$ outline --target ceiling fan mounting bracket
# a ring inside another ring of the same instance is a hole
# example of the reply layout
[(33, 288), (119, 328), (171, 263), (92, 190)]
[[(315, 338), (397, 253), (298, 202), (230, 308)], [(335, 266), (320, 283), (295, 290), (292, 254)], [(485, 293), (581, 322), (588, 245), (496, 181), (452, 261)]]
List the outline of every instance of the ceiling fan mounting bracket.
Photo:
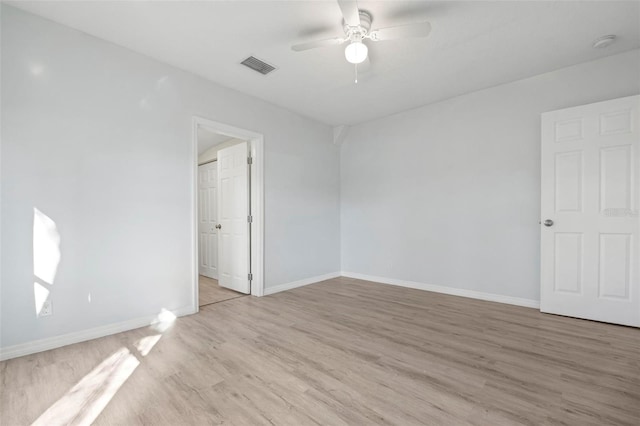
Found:
[(360, 25), (356, 26), (350, 26), (343, 22), (345, 34), (347, 39), (353, 41), (359, 41), (367, 35), (371, 29), (372, 19), (373, 21), (372, 15), (368, 12), (363, 10), (359, 10)]

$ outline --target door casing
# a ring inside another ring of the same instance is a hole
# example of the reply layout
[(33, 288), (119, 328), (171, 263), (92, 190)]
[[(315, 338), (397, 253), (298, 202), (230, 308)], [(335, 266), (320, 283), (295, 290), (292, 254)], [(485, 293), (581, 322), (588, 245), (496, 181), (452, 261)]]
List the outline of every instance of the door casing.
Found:
[(199, 284), (198, 279), (198, 205), (198, 144), (197, 136), (199, 127), (203, 127), (211, 131), (234, 138), (241, 139), (247, 141), (252, 160), (250, 178), (250, 200), (252, 221), (251, 228), (251, 247), (250, 258), (252, 279), (251, 286), (251, 295), (260, 297), (264, 295), (264, 136), (259, 133), (218, 122), (199, 116), (194, 116), (192, 120), (192, 179), (191, 198), (192, 222), (191, 227), (192, 249), (192, 306), (193, 312), (199, 312), (198, 299)]

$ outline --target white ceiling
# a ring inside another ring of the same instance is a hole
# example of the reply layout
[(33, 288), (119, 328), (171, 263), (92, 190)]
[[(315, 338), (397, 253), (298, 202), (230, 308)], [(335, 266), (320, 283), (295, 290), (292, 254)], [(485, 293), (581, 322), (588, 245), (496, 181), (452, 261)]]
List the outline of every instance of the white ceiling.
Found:
[[(342, 47), (338, 46), (301, 52), (290, 51), (290, 44), (342, 35), (340, 9), (335, 1), (216, 1), (202, 2), (184, 1), (162, 2), (133, 1), (77, 2), (20, 2), (12, 5), (126, 47), (230, 87), (331, 125), (354, 124), (451, 97), (631, 49), (640, 47), (640, 2), (594, 2), (538, 1), (488, 2), (360, 1), (359, 8), (372, 12), (374, 28), (428, 20), (433, 28), (430, 38), (370, 43), (371, 70), (354, 85), (353, 66), (345, 61)], [(251, 54), (278, 67), (271, 75), (263, 76), (238, 64)], [(606, 49), (592, 49), (593, 39), (606, 34), (617, 34), (618, 42)]]
[(207, 129), (203, 127), (198, 127), (197, 139), (198, 155), (202, 154), (207, 150), (217, 145), (234, 138), (229, 136), (216, 133)]

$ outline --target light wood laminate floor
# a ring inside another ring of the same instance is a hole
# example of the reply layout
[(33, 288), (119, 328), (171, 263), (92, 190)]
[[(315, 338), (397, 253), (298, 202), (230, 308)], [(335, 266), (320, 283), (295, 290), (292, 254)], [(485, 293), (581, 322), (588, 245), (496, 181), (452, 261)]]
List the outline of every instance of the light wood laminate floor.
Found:
[(2, 384), (0, 424), (5, 425), (27, 425), (40, 417), (41, 425), (62, 418), (76, 424), (96, 418), (96, 425), (210, 425), (360, 425), (383, 424), (406, 425), (640, 425), (640, 330), (577, 319), (541, 314), (538, 310), (341, 278), (261, 298), (243, 297), (204, 307), (199, 314), (179, 319), (163, 332), (145, 328), (0, 363)]
[(246, 296), (245, 294), (239, 293), (229, 289), (222, 287), (218, 285), (218, 280), (200, 275), (199, 278), (199, 306), (202, 306), (227, 300), (239, 297)]

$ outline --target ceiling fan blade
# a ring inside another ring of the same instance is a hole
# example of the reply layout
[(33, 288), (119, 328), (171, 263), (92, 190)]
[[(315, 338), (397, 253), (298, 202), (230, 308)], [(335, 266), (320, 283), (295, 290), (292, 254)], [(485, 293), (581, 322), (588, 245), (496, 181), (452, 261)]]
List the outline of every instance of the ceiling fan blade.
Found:
[(343, 38), (336, 38), (321, 40), (298, 44), (291, 46), (292, 51), (303, 51), (315, 48), (326, 47), (336, 45), (343, 44), (346, 40)]
[(427, 37), (431, 31), (431, 24), (428, 22), (421, 22), (423, 23), (418, 23), (386, 28), (378, 29), (371, 32), (369, 38), (374, 41), (390, 40), (408, 38)]
[(360, 22), (359, 9), (358, 11), (357, 1), (351, 0), (337, 0), (343, 15), (345, 23), (349, 26), (359, 26)]

